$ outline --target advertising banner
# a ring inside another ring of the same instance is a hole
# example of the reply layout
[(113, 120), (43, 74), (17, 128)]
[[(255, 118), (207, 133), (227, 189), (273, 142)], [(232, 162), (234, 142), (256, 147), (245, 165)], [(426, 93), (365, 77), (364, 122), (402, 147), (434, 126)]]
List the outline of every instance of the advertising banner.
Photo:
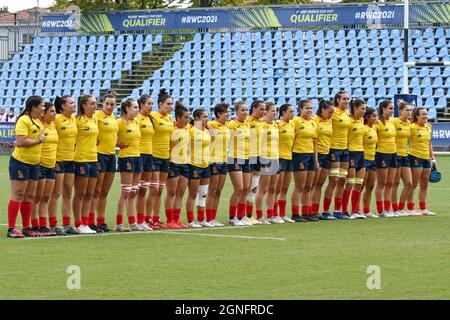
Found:
[(15, 123), (4, 123), (0, 122), (0, 143), (13, 143), (15, 140), (15, 135), (14, 131)]

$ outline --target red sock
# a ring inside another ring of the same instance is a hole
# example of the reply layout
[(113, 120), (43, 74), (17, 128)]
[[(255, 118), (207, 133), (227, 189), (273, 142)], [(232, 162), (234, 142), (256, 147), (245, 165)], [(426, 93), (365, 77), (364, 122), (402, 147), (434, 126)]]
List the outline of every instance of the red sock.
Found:
[(187, 219), (188, 223), (190, 223), (194, 221), (194, 212), (192, 211), (187, 211)]
[(128, 216), (128, 222), (130, 225), (136, 223), (136, 219), (134, 215), (130, 216)]
[(212, 209), (206, 209), (206, 216), (207, 222), (209, 222), (215, 219), (213, 217), (214, 215), (214, 210)]
[(15, 200), (11, 200), (9, 201), (8, 210), (8, 228), (13, 228), (13, 230), (16, 226), (17, 217), (18, 215), (21, 204), (21, 202), (13, 201)]
[(88, 219), (89, 225), (94, 225), (95, 223), (95, 212), (91, 212), (90, 214), (89, 212), (89, 221)]
[(377, 211), (378, 213), (382, 213), (383, 211), (383, 202), (381, 201), (376, 201), (376, 205)]
[(242, 219), (245, 215), (246, 211), (246, 206), (245, 202), (244, 204), (239, 204), (238, 202), (237, 211), (237, 215), (238, 219)]
[(105, 217), (97, 217), (97, 226), (99, 226), (105, 224)]
[(329, 211), (332, 201), (332, 199), (328, 198), (324, 198), (323, 205), (323, 209), (325, 213), (329, 213)]
[(39, 226), (42, 227), (47, 227), (47, 218), (45, 217), (40, 217), (39, 220)]
[(405, 209), (405, 202), (399, 202), (399, 208), (398, 208), (400, 211)]
[(234, 206), (230, 205), (229, 208), (229, 217), (231, 221), (236, 215), (237, 211), (237, 206)]
[(300, 210), (299, 206), (293, 205), (292, 206), (292, 215), (298, 215), (300, 214)]
[(392, 207), (394, 212), (397, 212), (399, 210), (399, 206), (398, 203), (392, 203)]
[(302, 206), (302, 213), (303, 217), (305, 215), (309, 215), (310, 213), (310, 206)]
[(75, 227), (77, 228), (81, 226), (82, 222), (80, 220), (76, 220), (78, 221), (75, 221)]
[(252, 218), (253, 209), (253, 205), (251, 204), (246, 204), (246, 216), (250, 218), (251, 216)]
[(407, 205), (408, 210), (412, 211), (413, 209), (414, 211), (415, 203), (413, 202), (408, 202)]
[(31, 222), (32, 228), (38, 228), (40, 227), (39, 223), (39, 219), (31, 219)]
[(216, 220), (217, 214), (217, 210), (215, 209), (211, 209), (213, 210), (212, 214), (214, 214), (212, 216), (213, 220)]
[(171, 223), (173, 220), (173, 209), (172, 209), (168, 208), (170, 209), (165, 209), (166, 219), (166, 223)]
[(123, 224), (123, 215), (121, 214), (117, 214), (116, 217), (116, 224), (119, 225)]
[(424, 201), (420, 201), (419, 203), (419, 207), (421, 210), (425, 210), (426, 208), (426, 202)]
[(370, 208), (368, 207), (364, 207), (363, 211), (364, 213), (365, 214), (371, 213), (370, 212)]
[(391, 205), (391, 201), (389, 200), (384, 200), (384, 211), (390, 211)]
[(137, 217), (138, 224), (143, 224), (145, 221), (145, 214), (143, 213), (139, 213), (138, 212)]
[(197, 212), (197, 217), (199, 222), (201, 222), (205, 220), (205, 210), (203, 209), (198, 209)]
[(22, 218), (22, 224), (24, 229), (26, 229), (30, 227), (31, 218), (32, 204), (33, 203), (29, 202), (22, 201), (20, 204), (20, 210)]
[(278, 200), (279, 209), (279, 213), (281, 217), (285, 217), (286, 215), (286, 200)]
[(57, 227), (57, 217), (50, 217), (49, 219), (50, 227), (53, 228)]
[(85, 216), (87, 217), (82, 217), (82, 224), (86, 226), (90, 225), (89, 224), (89, 216)]
[(351, 191), (344, 189), (343, 193), (342, 204), (342, 212), (344, 213), (348, 213), (348, 206), (351, 194)]
[(278, 201), (275, 201), (274, 204), (273, 210), (273, 214), (274, 216), (278, 216)]
[(360, 205), (361, 191), (354, 189), (353, 188), (351, 197), (352, 207), (352, 213), (359, 213), (360, 209)]
[(63, 217), (63, 227), (67, 227), (70, 226), (71, 222), (71, 220), (70, 216), (68, 217)]
[(318, 214), (319, 212), (320, 206), (321, 205), (317, 203), (313, 203), (311, 206), (312, 214)]
[(263, 211), (261, 210), (256, 210), (256, 218), (258, 219), (262, 218), (263, 214)]
[(173, 219), (175, 222), (179, 222), (180, 221), (181, 209), (182, 208), (175, 208), (173, 212)]
[(341, 212), (342, 208), (342, 198), (335, 198), (334, 203), (334, 211), (337, 212)]
[(159, 222), (160, 222), (160, 217), (159, 216), (155, 216), (155, 214), (152, 218), (153, 224), (155, 224)]
[(266, 213), (267, 218), (269, 219), (273, 217), (274, 216), (273, 209), (268, 209)]
[(152, 217), (148, 215), (145, 215), (145, 222), (147, 223), (151, 223), (152, 219)]

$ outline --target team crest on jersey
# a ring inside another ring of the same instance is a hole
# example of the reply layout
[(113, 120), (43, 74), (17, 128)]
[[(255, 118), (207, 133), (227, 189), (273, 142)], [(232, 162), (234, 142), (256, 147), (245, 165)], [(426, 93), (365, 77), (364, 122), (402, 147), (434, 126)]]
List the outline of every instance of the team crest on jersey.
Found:
[(24, 175), (22, 170), (18, 170), (17, 173), (19, 179), (24, 179)]
[(79, 169), (80, 175), (85, 175), (85, 168), (84, 167), (80, 167), (80, 171)]

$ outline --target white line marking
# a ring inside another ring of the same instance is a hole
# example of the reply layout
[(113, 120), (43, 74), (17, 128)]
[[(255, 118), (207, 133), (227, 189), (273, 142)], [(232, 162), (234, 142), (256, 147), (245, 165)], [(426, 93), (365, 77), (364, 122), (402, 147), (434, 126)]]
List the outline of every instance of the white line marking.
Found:
[(161, 232), (159, 233), (170, 234), (187, 235), (196, 236), (217, 237), (231, 238), (244, 239), (268, 240), (277, 240), (282, 241), (287, 240), (287, 238), (283, 238), (265, 237), (244, 236), (229, 235), (219, 234), (214, 234), (196, 233), (192, 233), (172, 232)]

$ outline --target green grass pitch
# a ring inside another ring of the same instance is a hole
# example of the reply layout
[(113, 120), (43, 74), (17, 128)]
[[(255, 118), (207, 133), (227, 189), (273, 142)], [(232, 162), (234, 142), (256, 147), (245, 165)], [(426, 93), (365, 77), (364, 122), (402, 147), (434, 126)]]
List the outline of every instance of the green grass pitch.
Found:
[[(450, 299), (450, 182), (450, 157), (438, 157), (438, 166), (444, 177), (440, 183), (430, 186), (428, 202), (430, 210), (438, 213), (437, 217), (413, 217), (384, 220), (326, 221), (315, 223), (261, 226), (238, 228), (120, 234), (66, 238), (47, 238), (27, 240), (6, 239), (7, 205), (9, 198), (8, 157), (0, 156), (0, 198), (2, 205), (0, 220), (0, 268), (1, 272), (0, 299), (267, 299)], [(114, 225), (116, 203), (119, 192), (119, 180), (117, 175), (108, 204), (108, 224)], [(72, 265), (79, 266), (81, 272), (80, 289), (68, 290), (68, 267)], [(368, 289), (368, 267), (374, 265), (380, 268), (381, 289)], [(231, 192), (231, 184), (227, 183), (220, 209), (219, 220), (227, 221), (228, 196)]]

